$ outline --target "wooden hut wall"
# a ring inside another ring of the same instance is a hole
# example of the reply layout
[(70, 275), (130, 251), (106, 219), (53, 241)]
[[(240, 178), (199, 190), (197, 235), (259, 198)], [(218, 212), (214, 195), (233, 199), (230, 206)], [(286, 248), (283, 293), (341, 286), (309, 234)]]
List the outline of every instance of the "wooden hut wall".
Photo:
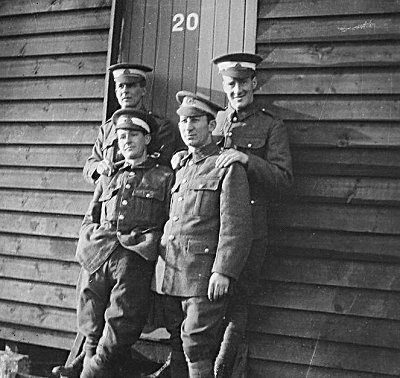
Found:
[(92, 188), (84, 182), (82, 175), (83, 164), (90, 151), (102, 119), (111, 7), (111, 0), (78, 1), (74, 0), (56, 1), (2, 0), (0, 6), (0, 240), (0, 338), (68, 349), (75, 332), (75, 297), (74, 288), (79, 270), (74, 258), (77, 235), (82, 218), (91, 197)]
[(258, 6), (257, 37), (256, 51), (265, 58), (260, 67), (258, 101), (268, 104), (285, 120), (289, 133), (294, 164), (295, 182), (293, 195), (273, 209), (270, 234), (272, 259), (266, 264), (262, 291), (254, 300), (250, 318), (250, 377), (319, 377), (354, 377), (371, 378), (396, 377), (400, 375), (400, 126), (400, 38), (400, 1), (356, 0), (352, 1), (260, 0)]

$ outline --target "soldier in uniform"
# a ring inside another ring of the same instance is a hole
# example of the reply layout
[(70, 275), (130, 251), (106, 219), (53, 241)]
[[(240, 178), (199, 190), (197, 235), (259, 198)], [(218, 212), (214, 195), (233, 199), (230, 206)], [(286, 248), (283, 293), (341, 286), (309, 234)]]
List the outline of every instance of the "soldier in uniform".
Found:
[[(146, 74), (153, 69), (144, 65), (124, 63), (119, 63), (109, 67), (115, 82), (115, 91), (118, 102), (122, 109), (129, 108), (141, 110), (152, 115), (158, 125), (158, 130), (157, 134), (153, 136), (152, 141), (148, 147), (148, 153), (158, 157), (158, 163), (169, 166), (172, 154), (182, 143), (176, 130), (168, 120), (159, 117), (146, 109), (143, 104), (143, 99), (146, 93)], [(101, 175), (111, 175), (117, 167), (116, 163), (124, 159), (118, 148), (116, 132), (112, 122), (108, 119), (100, 128), (97, 138), (93, 147), (91, 156), (87, 160), (83, 170), (83, 174), (86, 181), (93, 184), (98, 180)]]
[(158, 246), (164, 224), (167, 219), (170, 199), (170, 192), (173, 182), (173, 171), (169, 168), (155, 163), (154, 159), (147, 157), (147, 147), (151, 140), (151, 133), (157, 130), (157, 122), (147, 113), (128, 108), (115, 111), (112, 120), (118, 139), (118, 147), (125, 160), (112, 176), (102, 175), (97, 185), (92, 202), (81, 226), (76, 254), (77, 260), (82, 266), (77, 287), (77, 307), (78, 329), (85, 337), (83, 369), (80, 378), (127, 377), (132, 373), (131, 356), (131, 346), (138, 340), (147, 319), (150, 297), (150, 285), (158, 250)]
[(188, 154), (182, 159), (173, 188), (169, 219), (165, 226), (155, 273), (152, 285), (153, 290), (163, 294), (166, 317), (166, 327), (171, 335), (172, 356), (171, 365), (171, 377), (176, 378), (185, 378), (184, 368), (176, 369), (175, 356), (181, 354), (182, 343), (190, 377), (213, 377), (214, 361), (219, 349), (222, 323), (225, 313), (228, 293), (232, 284), (239, 276), (248, 255), (251, 239), (251, 212), (248, 183), (245, 170), (242, 164), (234, 162), (227, 167), (216, 167), (216, 162), (220, 154), (220, 149), (212, 140), (212, 132), (215, 126), (215, 115), (219, 107), (200, 94), (182, 91), (177, 93), (177, 100), (181, 104), (177, 112), (180, 117), (179, 128), (183, 141), (188, 147)]
[(244, 341), (247, 318), (248, 297), (254, 292), (267, 251), (267, 237), (268, 201), (289, 188), (292, 184), (292, 169), (287, 132), (283, 123), (267, 110), (254, 102), (254, 92), (257, 86), (256, 67), (263, 59), (258, 55), (245, 53), (234, 53), (218, 57), (212, 60), (218, 67), (219, 73), (222, 77), (222, 86), (228, 100), (228, 107), (223, 111), (219, 112), (216, 120), (217, 124), (213, 133), (225, 151), (217, 158), (216, 167), (225, 168), (231, 164), (239, 162), (245, 167), (249, 183), (252, 209), (253, 237), (250, 254), (245, 267), (234, 289), (234, 294), (229, 306), (227, 319), (228, 323), (215, 368), (217, 377), (227, 377), (231, 376), (233, 364), (239, 345), (245, 345)]

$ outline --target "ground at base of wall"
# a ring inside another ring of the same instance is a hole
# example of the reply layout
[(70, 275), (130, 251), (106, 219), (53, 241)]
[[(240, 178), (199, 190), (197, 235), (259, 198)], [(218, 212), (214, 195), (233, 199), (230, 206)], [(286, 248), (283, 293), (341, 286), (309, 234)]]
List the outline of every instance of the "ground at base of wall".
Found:
[[(52, 348), (44, 347), (36, 345), (12, 342), (0, 339), (0, 350), (5, 350), (8, 345), (12, 351), (20, 354), (29, 356), (30, 364), (30, 374), (39, 377), (55, 377), (51, 373), (53, 367), (64, 364), (68, 356), (68, 351)], [(138, 361), (138, 372), (135, 372), (138, 377), (149, 374), (157, 370), (162, 365), (148, 361)]]

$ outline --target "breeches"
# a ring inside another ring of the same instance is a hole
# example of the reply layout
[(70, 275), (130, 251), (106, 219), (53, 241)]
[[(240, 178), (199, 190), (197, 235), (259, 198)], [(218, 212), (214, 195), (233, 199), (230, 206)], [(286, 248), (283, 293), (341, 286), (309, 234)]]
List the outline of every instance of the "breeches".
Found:
[(230, 297), (228, 306), (226, 319), (230, 328), (244, 337), (246, 329), (248, 314), (249, 299), (255, 293), (261, 274), (261, 270), (267, 255), (267, 239), (257, 239), (252, 242), (251, 250), (245, 266), (237, 282), (234, 283), (233, 296)]
[(223, 299), (212, 302), (205, 296), (193, 297), (177, 297), (165, 295), (163, 298), (165, 312), (166, 326), (171, 335), (171, 347), (173, 352), (178, 353), (182, 351), (182, 346), (187, 359), (191, 362), (195, 362), (208, 359), (214, 359), (218, 352), (221, 341), (221, 335), (227, 300)]
[(86, 337), (85, 348), (87, 354), (92, 355), (96, 353), (103, 361), (109, 361), (113, 358), (130, 350), (131, 345), (137, 341), (146, 322), (149, 306), (150, 284), (154, 266), (154, 262), (147, 261), (137, 254), (119, 246), (97, 272), (91, 275), (86, 270), (81, 269), (77, 287), (77, 307), (78, 329)]

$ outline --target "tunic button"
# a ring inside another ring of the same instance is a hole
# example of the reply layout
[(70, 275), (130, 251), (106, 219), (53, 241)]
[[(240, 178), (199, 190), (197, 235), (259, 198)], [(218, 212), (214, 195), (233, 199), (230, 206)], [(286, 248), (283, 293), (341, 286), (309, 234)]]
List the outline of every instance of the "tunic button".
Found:
[(121, 220), (122, 220), (126, 217), (122, 214), (120, 214), (118, 218)]
[(251, 200), (250, 203), (253, 204), (255, 203), (255, 200)]
[(248, 146), (249, 148), (252, 147), (252, 143), (249, 143)]
[(121, 232), (119, 231), (117, 231), (117, 236), (121, 236)]
[(173, 235), (169, 235), (168, 238), (170, 241), (174, 240), (175, 236)]
[(233, 117), (232, 121), (235, 122), (237, 121), (237, 117)]
[(146, 198), (150, 198), (151, 196), (150, 192), (149, 194), (148, 192), (146, 195)]
[(174, 222), (175, 221), (176, 221), (180, 218), (177, 216), (175, 216), (172, 218)]
[(130, 184), (126, 184), (126, 188), (129, 189), (131, 188), (131, 185)]
[(128, 202), (127, 200), (123, 200), (122, 203), (122, 205), (126, 206)]
[(232, 136), (232, 132), (228, 132), (228, 134), (227, 134), (229, 137)]
[(182, 201), (183, 199), (184, 198), (180, 196), (179, 198), (178, 196), (178, 201)]
[(209, 248), (205, 248), (204, 251), (206, 253), (210, 252), (209, 251)]
[(158, 168), (159, 166), (159, 164), (157, 164), (154, 166)]
[(183, 179), (182, 182), (182, 183), (186, 183), (187, 181), (187, 179)]

